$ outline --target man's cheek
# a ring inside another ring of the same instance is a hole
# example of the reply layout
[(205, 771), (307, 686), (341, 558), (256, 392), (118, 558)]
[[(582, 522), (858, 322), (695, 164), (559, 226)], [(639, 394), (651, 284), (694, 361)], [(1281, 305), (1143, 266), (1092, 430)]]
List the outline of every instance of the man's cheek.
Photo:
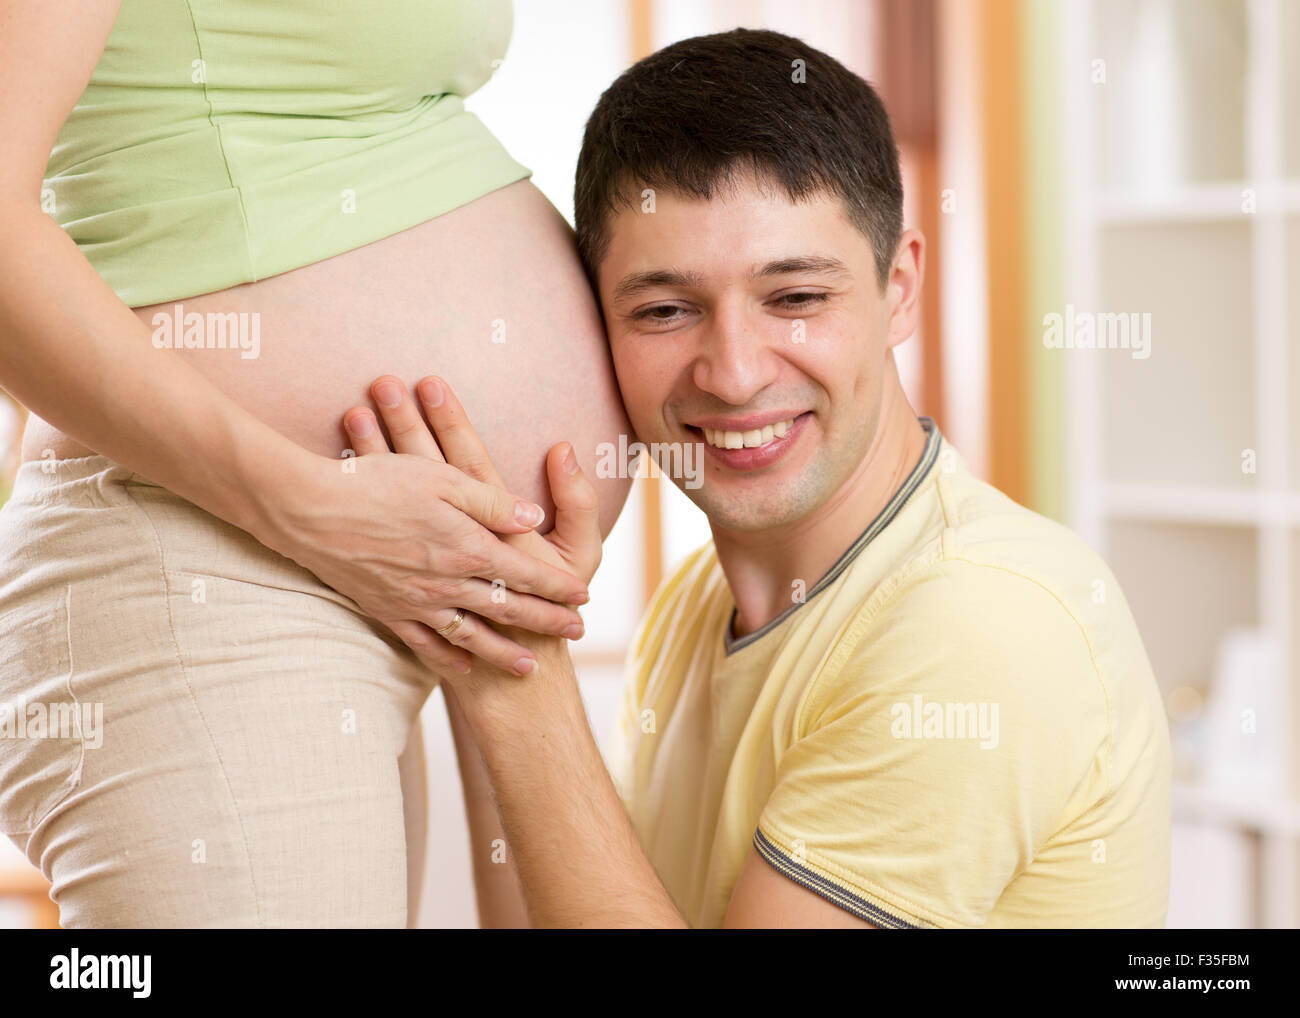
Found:
[(645, 363), (634, 357), (622, 359), (616, 357), (614, 364), (616, 377), (624, 405), (633, 428), (648, 441), (657, 434), (662, 425), (658, 423), (662, 418), (664, 393), (657, 391), (654, 384), (654, 375), (647, 372)]

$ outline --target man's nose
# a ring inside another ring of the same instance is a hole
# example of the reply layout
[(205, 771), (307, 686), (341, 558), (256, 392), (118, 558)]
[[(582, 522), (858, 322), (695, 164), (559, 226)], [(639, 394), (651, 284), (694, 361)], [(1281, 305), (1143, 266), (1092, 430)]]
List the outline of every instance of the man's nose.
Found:
[(693, 366), (693, 380), (696, 386), (732, 406), (743, 406), (764, 389), (775, 382), (779, 373), (779, 360), (767, 330), (749, 319), (743, 311), (735, 310), (715, 313), (705, 332)]

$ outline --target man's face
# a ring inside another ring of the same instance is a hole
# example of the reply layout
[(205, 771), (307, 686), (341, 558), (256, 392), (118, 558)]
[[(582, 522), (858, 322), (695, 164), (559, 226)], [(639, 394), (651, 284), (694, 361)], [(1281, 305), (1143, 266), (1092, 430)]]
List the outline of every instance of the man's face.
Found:
[(848, 221), (839, 198), (822, 195), (794, 205), (779, 189), (742, 177), (733, 189), (721, 188), (709, 202), (657, 192), (653, 212), (623, 208), (611, 221), (611, 243), (597, 273), (616, 376), (636, 435), (643, 443), (704, 443), (703, 480), (697, 487), (672, 478), (718, 528), (757, 532), (799, 521), (832, 498), (863, 464), (879, 421), (886, 350), (911, 334), (912, 324), (893, 312), (906, 286), (879, 291), (870, 241)]

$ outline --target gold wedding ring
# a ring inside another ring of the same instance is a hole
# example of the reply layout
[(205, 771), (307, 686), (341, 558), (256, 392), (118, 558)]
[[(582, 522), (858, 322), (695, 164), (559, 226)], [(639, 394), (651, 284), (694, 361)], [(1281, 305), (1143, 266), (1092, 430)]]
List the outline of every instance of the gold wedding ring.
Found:
[(464, 617), (464, 611), (457, 608), (455, 616), (451, 622), (445, 627), (434, 631), (440, 636), (446, 638), (462, 624)]

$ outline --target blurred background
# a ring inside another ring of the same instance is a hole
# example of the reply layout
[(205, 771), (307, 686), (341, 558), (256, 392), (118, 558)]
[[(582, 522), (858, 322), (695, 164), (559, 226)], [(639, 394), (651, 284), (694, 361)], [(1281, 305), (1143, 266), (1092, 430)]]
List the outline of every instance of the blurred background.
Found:
[[(906, 225), (921, 228), (928, 242), (923, 324), (897, 354), (913, 408), (933, 418), (977, 473), (1021, 503), (1078, 531), (1110, 562), (1141, 629), (1169, 714), (1175, 770), (1171, 927), (1296, 927), (1300, 906), (1296, 843), (1300, 836), (1300, 642), (1300, 414), (1291, 418), (1290, 395), (1300, 391), (1300, 296), (1300, 215), (1300, 0), (542, 0), (515, 0), (514, 39), (494, 79), (467, 101), (572, 223), (572, 175), (586, 118), (602, 91), (630, 62), (678, 39), (742, 26), (769, 28), (800, 37), (871, 81), (883, 95), (900, 144), (907, 192)], [(589, 714), (603, 746), (620, 695), (622, 658), (643, 606), (664, 572), (710, 536), (702, 514), (664, 478), (638, 478), (584, 610), (589, 634), (575, 649)], [(476, 926), (466, 831), (454, 756), (440, 694), (424, 710), (432, 813), (421, 926)], [(7, 841), (0, 838), (0, 927), (57, 923), (46, 884)], [(16, 434), (22, 412), (0, 400), (0, 449)], [(0, 481), (1, 500), (16, 462), (13, 453)]]

